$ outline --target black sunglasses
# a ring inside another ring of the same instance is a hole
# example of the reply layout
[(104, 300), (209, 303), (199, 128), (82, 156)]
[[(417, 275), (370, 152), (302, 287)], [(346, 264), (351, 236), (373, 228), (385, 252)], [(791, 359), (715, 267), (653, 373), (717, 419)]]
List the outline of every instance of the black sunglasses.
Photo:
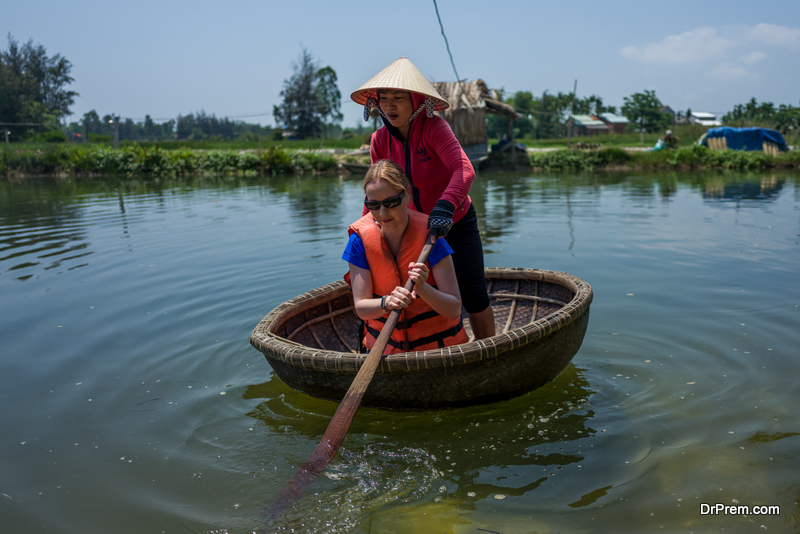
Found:
[(401, 191), (400, 195), (382, 200), (383, 201), (373, 200), (365, 200), (364, 204), (367, 209), (374, 211), (379, 210), (382, 205), (388, 209), (395, 208), (401, 204), (404, 196), (405, 191)]

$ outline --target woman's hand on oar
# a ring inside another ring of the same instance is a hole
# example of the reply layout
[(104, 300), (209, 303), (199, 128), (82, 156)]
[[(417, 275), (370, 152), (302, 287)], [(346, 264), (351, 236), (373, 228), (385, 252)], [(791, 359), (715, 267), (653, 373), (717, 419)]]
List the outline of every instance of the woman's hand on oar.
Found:
[[(327, 465), (337, 452), (347, 433), (365, 393), (378, 367), (391, 335), (399, 319), (401, 309), (394, 309), (390, 314), (375, 343), (367, 356), (329, 424), (321, 440), (308, 459), (298, 470), (282, 491), (277, 500), (260, 514), (263, 521), (275, 520), (281, 512), (304, 494), (307, 488), (315, 478)], [(425, 264), (437, 239), (436, 235), (430, 233), (417, 262)], [(410, 292), (415, 282), (409, 278), (404, 288)]]
[(413, 293), (406, 288), (397, 286), (387, 297), (384, 304), (385, 310), (393, 310), (397, 309), (401, 310), (409, 306), (414, 297)]

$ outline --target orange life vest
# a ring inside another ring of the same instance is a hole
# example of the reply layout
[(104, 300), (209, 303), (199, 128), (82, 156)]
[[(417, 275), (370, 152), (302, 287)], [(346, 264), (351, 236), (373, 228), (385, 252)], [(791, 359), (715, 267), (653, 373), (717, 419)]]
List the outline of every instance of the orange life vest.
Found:
[[(409, 223), (404, 233), (396, 261), (389, 249), (379, 227), (370, 212), (348, 227), (349, 235), (356, 231), (363, 243), (372, 278), (374, 299), (389, 294), (398, 286), (404, 286), (408, 279), (408, 264), (417, 261), (428, 236), (427, 222), (428, 216), (409, 209)], [(468, 337), (464, 329), (462, 319), (448, 319), (435, 312), (422, 298), (416, 298), (403, 311), (388, 343), (384, 354), (392, 354), (413, 351), (423, 351), (468, 342)], [(382, 318), (365, 321), (366, 329), (364, 344), (368, 349), (373, 346), (389, 315), (388, 311)], [(429, 268), (428, 284), (435, 287), (435, 281), (430, 266), (426, 263)]]

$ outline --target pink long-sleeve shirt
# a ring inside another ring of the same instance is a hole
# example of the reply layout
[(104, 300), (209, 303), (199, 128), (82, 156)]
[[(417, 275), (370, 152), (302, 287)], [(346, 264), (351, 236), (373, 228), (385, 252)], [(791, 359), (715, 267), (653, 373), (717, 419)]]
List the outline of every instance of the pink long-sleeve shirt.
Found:
[[(424, 112), (415, 118), (409, 130), (407, 144), (391, 135), (386, 126), (379, 129), (373, 134), (371, 141), (371, 159), (372, 163), (382, 159), (389, 159), (400, 165), (409, 176), (408, 166), (410, 165), (410, 180), (419, 192), (420, 207), (413, 200), (408, 204), (414, 209), (429, 214), (438, 200), (443, 199), (455, 205), (454, 222), (458, 222), (466, 213), (472, 202), (468, 193), (475, 176), (473, 167), (447, 122), (439, 116), (426, 117)], [(412, 92), (412, 98), (415, 108), (423, 102), (423, 97)], [(364, 209), (362, 214), (366, 214), (368, 210)]]

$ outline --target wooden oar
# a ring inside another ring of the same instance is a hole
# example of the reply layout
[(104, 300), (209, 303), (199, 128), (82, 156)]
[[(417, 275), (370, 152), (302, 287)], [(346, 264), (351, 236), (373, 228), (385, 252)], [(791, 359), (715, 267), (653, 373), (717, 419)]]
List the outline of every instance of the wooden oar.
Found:
[[(391, 335), (398, 321), (401, 310), (397, 308), (391, 312), (374, 345), (367, 356), (329, 424), (321, 440), (308, 459), (297, 471), (285, 487), (276, 501), (261, 513), (262, 520), (275, 519), (285, 509), (304, 494), (307, 488), (315, 478), (327, 465), (336, 454), (347, 433), (369, 384), (380, 362)], [(430, 234), (416, 263), (425, 263), (438, 237)], [(409, 279), (404, 287), (411, 292), (414, 285), (413, 280)]]

